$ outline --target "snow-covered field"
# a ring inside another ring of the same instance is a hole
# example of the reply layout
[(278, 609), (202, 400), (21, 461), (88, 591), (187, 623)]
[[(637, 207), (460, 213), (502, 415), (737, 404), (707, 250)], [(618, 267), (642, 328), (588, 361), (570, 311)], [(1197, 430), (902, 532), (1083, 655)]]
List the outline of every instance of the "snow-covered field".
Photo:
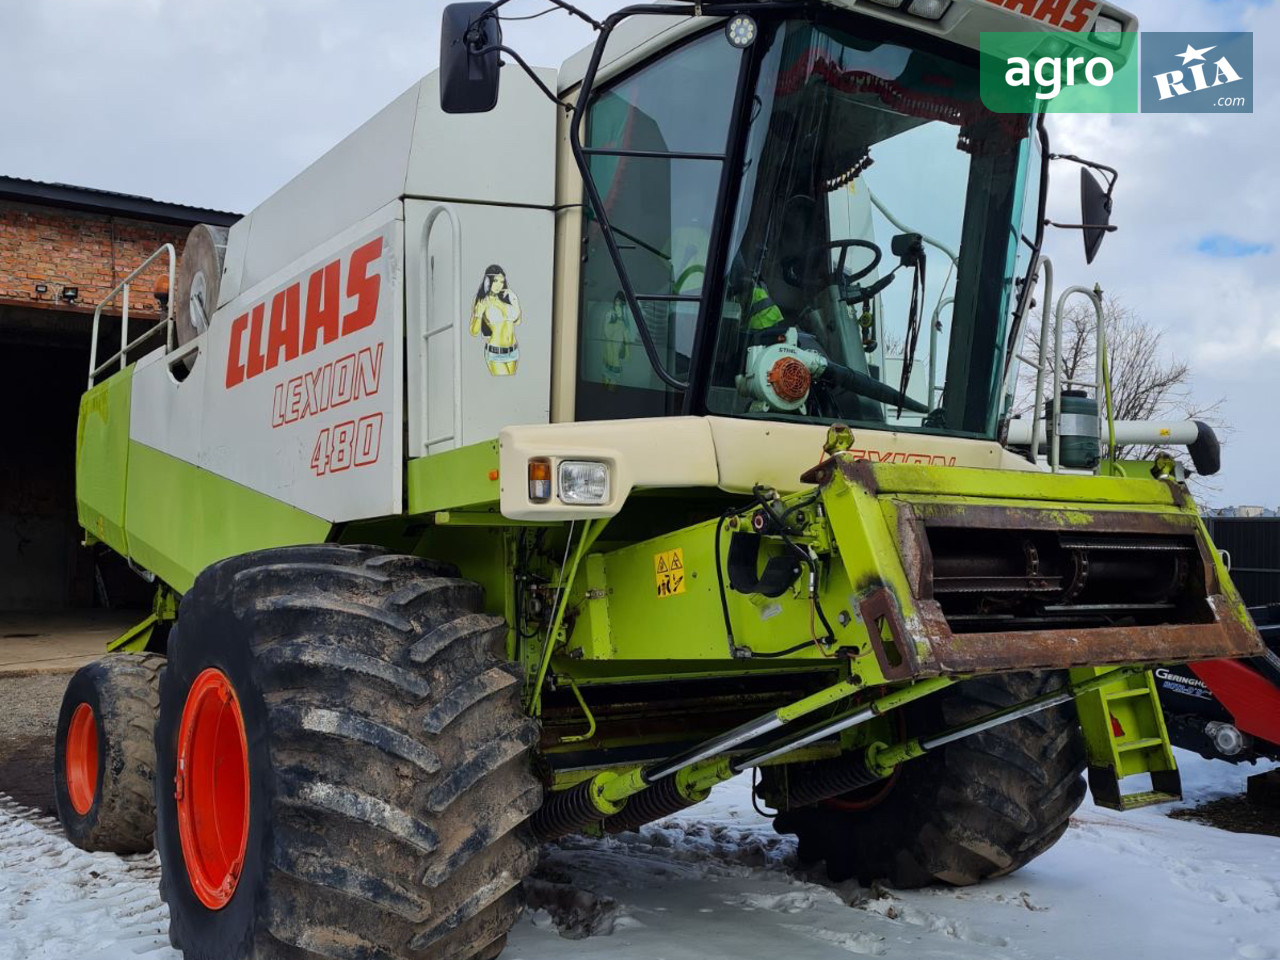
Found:
[[(1019, 874), (976, 888), (904, 892), (822, 884), (795, 867), (792, 839), (780, 837), (751, 808), (748, 781), (741, 779), (724, 785), (687, 816), (604, 842), (575, 838), (549, 850), (530, 895), (550, 907), (528, 911), (513, 932), (504, 960), (742, 960), (813, 960), (863, 955), (916, 960), (1072, 960), (1116, 956), (1132, 960), (1280, 960), (1280, 839), (1234, 834), (1166, 817), (1162, 807), (1120, 815), (1085, 804), (1058, 846)], [(167, 912), (154, 891), (158, 869), (154, 856), (125, 858), (82, 853), (64, 841), (56, 824), (0, 798), (0, 960), (178, 960), (166, 941)], [(1179, 753), (1188, 802), (1242, 792), (1245, 777), (1261, 768), (1239, 769)], [(594, 930), (595, 936), (567, 940), (556, 924), (577, 935)]]

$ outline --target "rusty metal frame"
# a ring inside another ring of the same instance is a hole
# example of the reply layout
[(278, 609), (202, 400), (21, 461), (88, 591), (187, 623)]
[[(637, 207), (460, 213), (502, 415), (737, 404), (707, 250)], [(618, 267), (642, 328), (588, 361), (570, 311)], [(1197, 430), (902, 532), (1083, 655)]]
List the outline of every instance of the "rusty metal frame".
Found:
[[(1230, 598), (1224, 594), (1215, 563), (1195, 516), (1184, 513), (1081, 509), (1065, 504), (1053, 507), (1005, 506), (895, 500), (899, 552), (915, 600), (916, 612), (902, 625), (912, 642), (900, 646), (914, 648), (918, 665), (915, 676), (1140, 663), (1164, 663), (1254, 655), (1260, 643), (1255, 632), (1237, 616)], [(1201, 562), (1192, 572), (1205, 596), (1207, 622), (1155, 625), (954, 634), (932, 592), (933, 556), (926, 531), (931, 528), (1062, 532), (1064, 511), (1088, 517), (1080, 532), (1192, 537)], [(875, 641), (877, 632), (868, 616), (868, 602), (875, 616), (887, 615), (893, 625), (896, 604), (875, 594), (863, 603), (863, 617)]]

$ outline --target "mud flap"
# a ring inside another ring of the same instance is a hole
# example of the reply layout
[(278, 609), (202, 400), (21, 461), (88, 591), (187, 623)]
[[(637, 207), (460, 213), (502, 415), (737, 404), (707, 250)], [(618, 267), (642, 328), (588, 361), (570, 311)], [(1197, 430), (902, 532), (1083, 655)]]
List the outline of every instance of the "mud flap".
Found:
[[(1076, 704), (1087, 747), (1089, 786), (1095, 802), (1110, 809), (1125, 810), (1182, 799), (1180, 779), (1151, 670), (1120, 679), (1099, 689), (1077, 697)], [(1150, 774), (1150, 789), (1124, 794), (1121, 781), (1142, 774)], [(1084, 681), (1105, 672), (1105, 668), (1078, 668), (1071, 671), (1072, 682)]]

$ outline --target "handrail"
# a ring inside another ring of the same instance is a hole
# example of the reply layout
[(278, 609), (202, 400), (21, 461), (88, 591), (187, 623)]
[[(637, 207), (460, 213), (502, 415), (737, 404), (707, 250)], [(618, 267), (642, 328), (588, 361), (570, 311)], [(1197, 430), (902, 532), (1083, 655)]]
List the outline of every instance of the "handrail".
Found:
[[(1096, 386), (1100, 401), (1104, 388), (1107, 396), (1107, 420), (1111, 437), (1114, 443), (1114, 428), (1110, 408), (1110, 387), (1105, 366), (1105, 325), (1101, 289), (1096, 286), (1092, 289), (1077, 285), (1066, 289), (1058, 299), (1054, 321), (1054, 338), (1055, 344), (1053, 377), (1052, 436), (1050, 451), (1050, 471), (1056, 473), (1060, 465), (1060, 442), (1062, 387), (1066, 365), (1061, 361), (1062, 343), (1062, 325), (1067, 300), (1076, 295), (1084, 295), (1093, 305), (1096, 316), (1095, 342), (1096, 384), (1102, 386), (1101, 390)], [(1033, 430), (1033, 456), (1035, 452), (1036, 434)]]
[[(87, 390), (95, 385), (96, 377), (118, 360), (121, 371), (126, 368), (128, 352), (147, 340), (163, 327), (166, 331), (166, 350), (172, 350), (174, 331), (174, 303), (173, 296), (177, 255), (173, 243), (165, 243), (151, 254), (107, 294), (94, 310)], [(168, 254), (168, 288), (170, 292), (164, 320), (148, 329), (145, 333), (132, 341), (128, 340), (129, 313), (130, 299), (129, 295), (131, 282), (150, 266), (162, 254)], [(101, 315), (104, 307), (115, 299), (122, 292), (121, 346), (119, 351), (101, 364), (97, 365), (98, 339)]]

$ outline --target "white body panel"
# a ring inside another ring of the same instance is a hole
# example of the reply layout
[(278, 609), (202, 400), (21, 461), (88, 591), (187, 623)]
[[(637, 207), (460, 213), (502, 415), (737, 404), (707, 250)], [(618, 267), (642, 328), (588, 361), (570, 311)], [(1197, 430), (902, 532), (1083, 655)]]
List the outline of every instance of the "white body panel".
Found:
[[(426, 412), (410, 418), (409, 456), (422, 456), (492, 439), (506, 425), (548, 423), (550, 412), (554, 246), (554, 215), (550, 210), (406, 200), (406, 263), (408, 312), (413, 319), (407, 346), (411, 410)], [(513, 375), (495, 375), (487, 360), (486, 337), (473, 329), (472, 317), (489, 267), (501, 266), (505, 285), (518, 303), (519, 321), (513, 326), (518, 357)]]
[(219, 309), (208, 332), (196, 339), (199, 352), (193, 371), (179, 382), (170, 371), (178, 365), (160, 349), (139, 362), (134, 376), (131, 439), (333, 522), (394, 514), (401, 510), (403, 475), (403, 224), (398, 200), (341, 233)]
[[(491, 439), (507, 424), (541, 424), (549, 420), (557, 110), (522, 73), (508, 70), (497, 110), (476, 117), (443, 114), (436, 75), (423, 79), (231, 228), (218, 305), (208, 331), (194, 342), (198, 355), (191, 373), (179, 381), (183, 355), (156, 351), (138, 363), (134, 378), (131, 439), (332, 522), (392, 515), (403, 510), (404, 459)], [(493, 265), (500, 265), (505, 276), (491, 292)], [(404, 401), (407, 342), (411, 403)], [(555, 72), (541, 71), (542, 80), (554, 86)]]
[[(555, 201), (556, 108), (519, 70), (506, 70), (499, 102), (494, 111), (479, 115), (448, 115), (440, 110), (438, 75), (429, 74), (338, 144), (231, 228), (220, 291), (220, 306), (394, 200), (409, 197), (511, 205), (552, 207)], [(537, 71), (548, 87), (556, 84), (555, 70)]]

